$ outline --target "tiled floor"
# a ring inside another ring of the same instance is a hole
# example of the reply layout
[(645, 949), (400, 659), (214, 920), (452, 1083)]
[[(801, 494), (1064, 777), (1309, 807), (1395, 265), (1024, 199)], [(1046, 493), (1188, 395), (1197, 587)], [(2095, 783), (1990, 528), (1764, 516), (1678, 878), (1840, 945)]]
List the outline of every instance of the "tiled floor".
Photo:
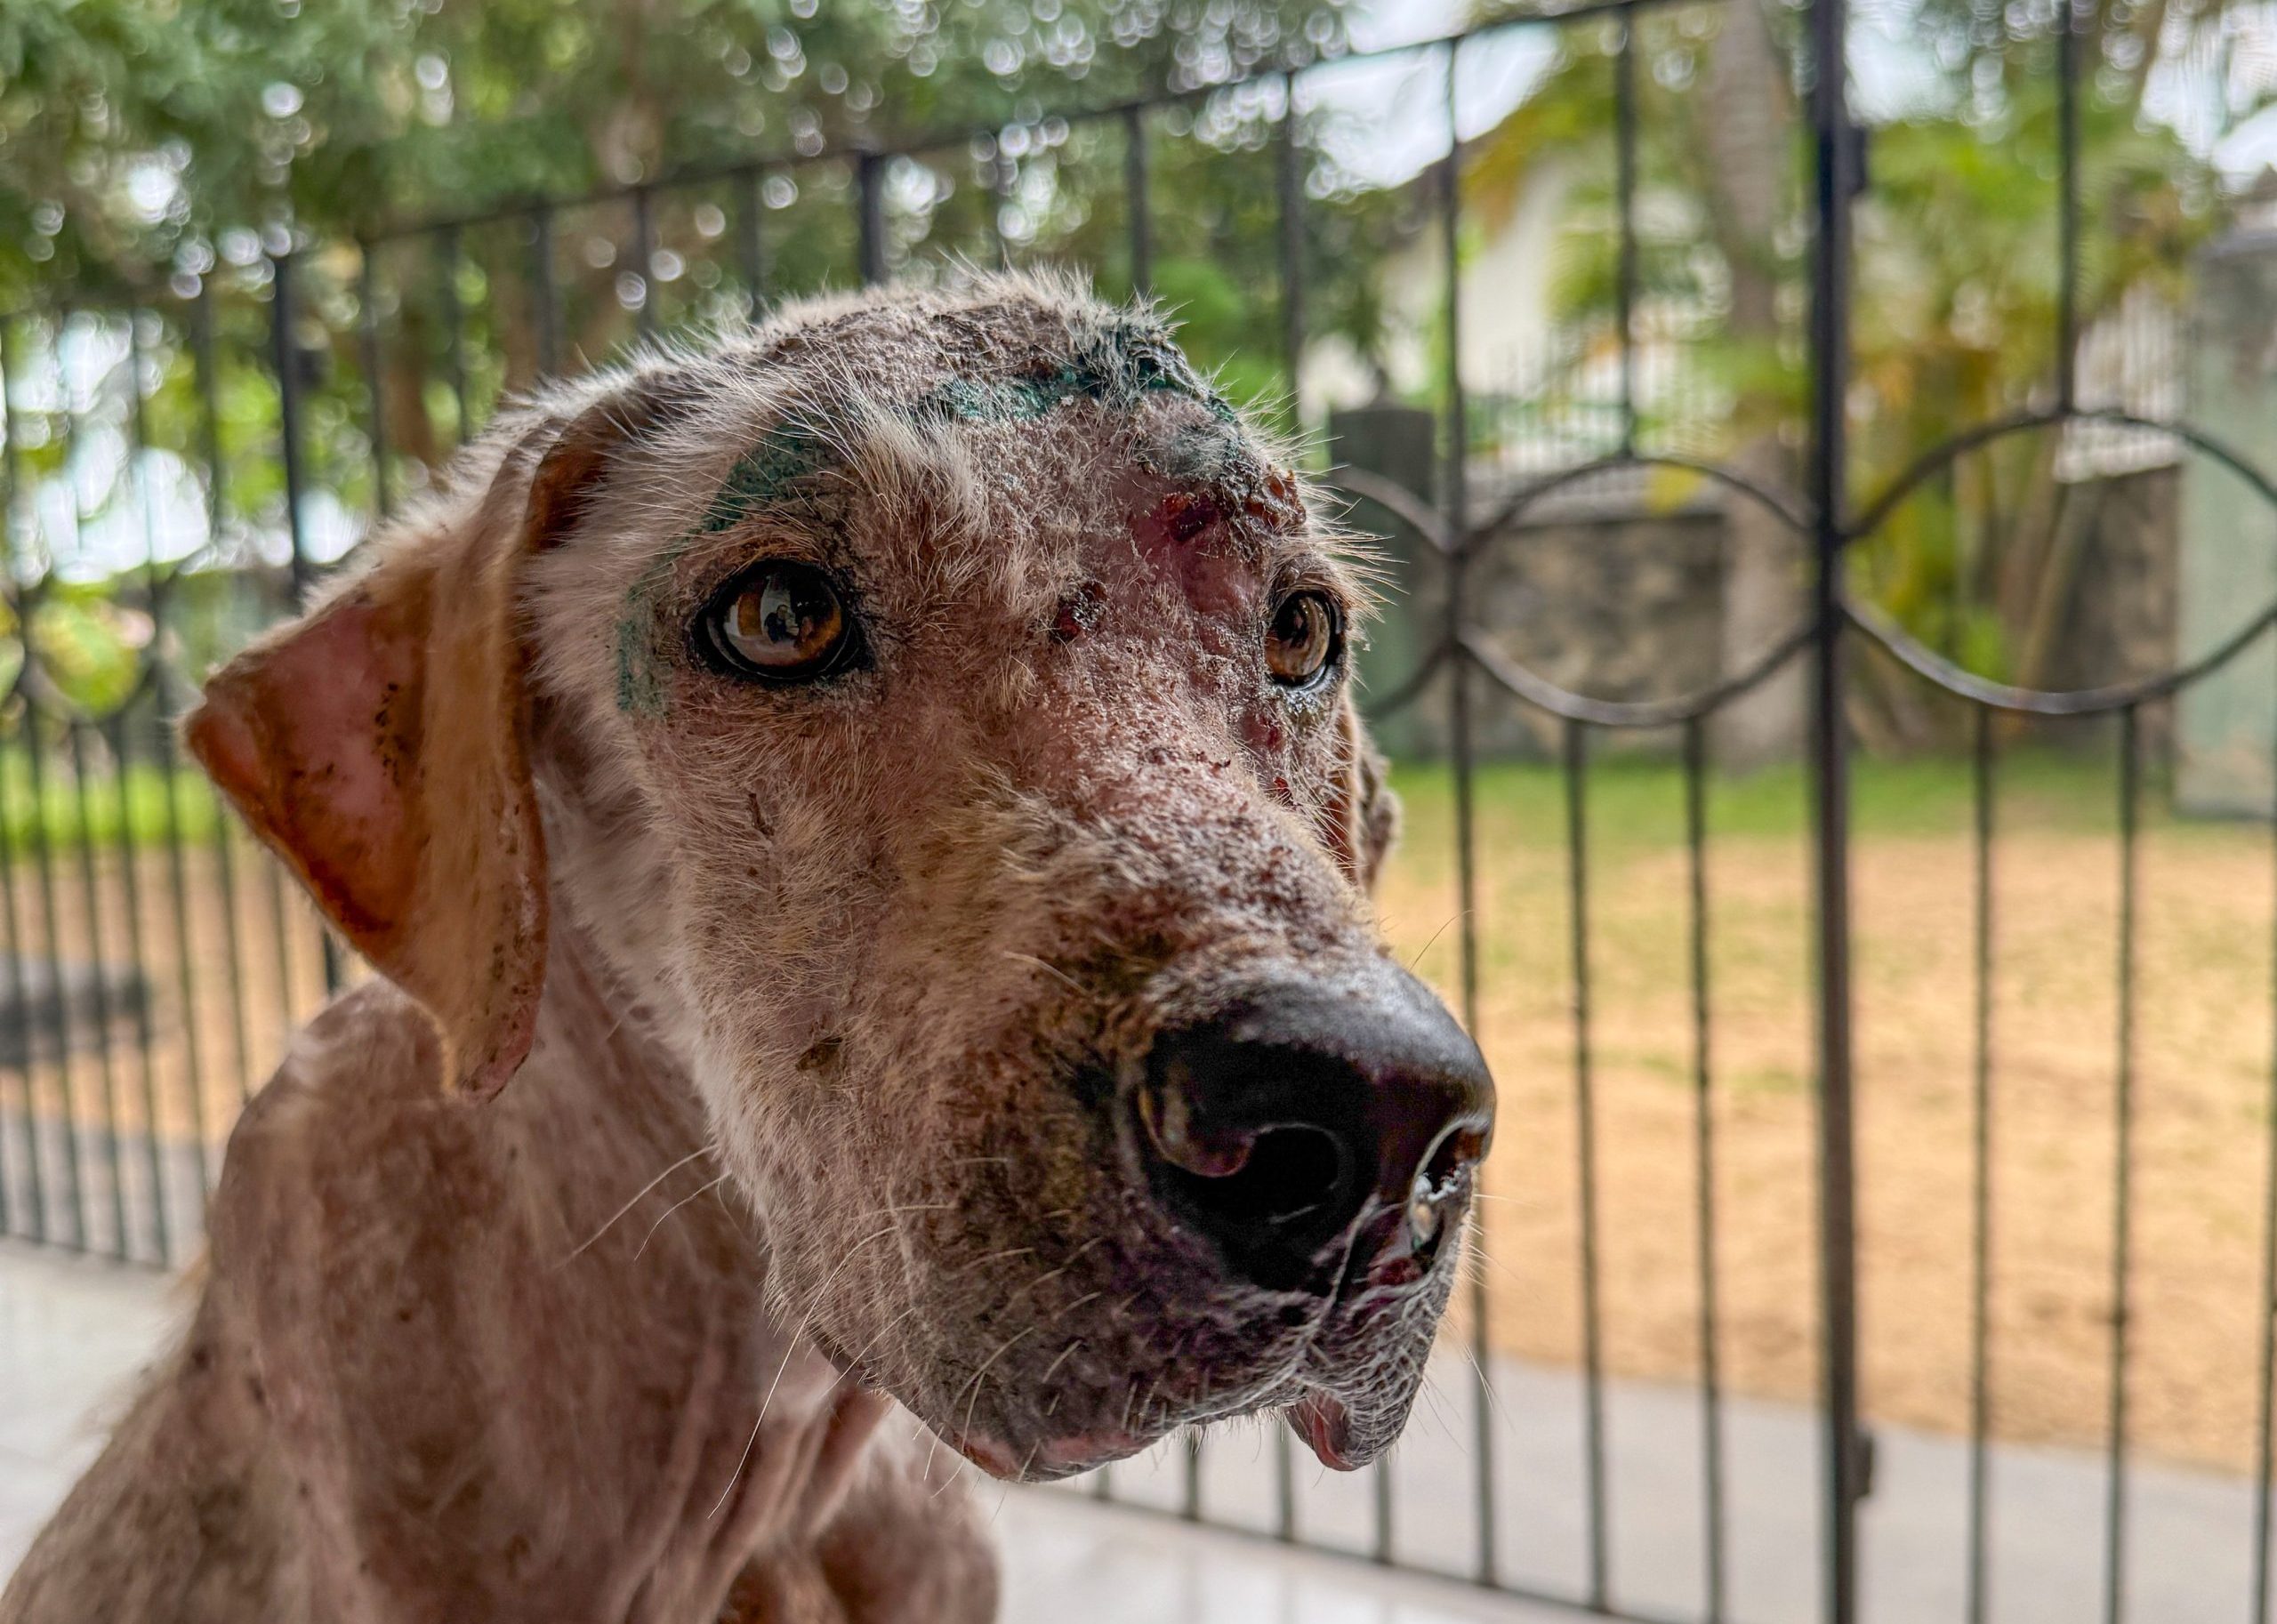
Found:
[[(1005, 1491), (983, 1489), (1005, 1564), (1004, 1624), (1526, 1624), (1552, 1616), (1450, 1585), (1400, 1578), (1348, 1562), (1291, 1553), (1229, 1535), (1200, 1532), (1138, 1513), (1102, 1507), (1068, 1493)], [(10, 1570), (52, 1506), (98, 1448), (103, 1427), (138, 1369), (179, 1320), (180, 1289), (149, 1273), (59, 1257), (0, 1243), (0, 1576)]]
[[(982, 1487), (1004, 1559), (1008, 1624), (1529, 1624), (1572, 1614), (1530, 1608), (1452, 1582), (1417, 1578), (1094, 1504), (1067, 1491), (1014, 1491)], [(128, 1379), (182, 1314), (181, 1289), (149, 1274), (0, 1243), (0, 1573), (4, 1573), (94, 1449)], [(1651, 1616), (1699, 1617), (1705, 1564), (1698, 1399), (1689, 1390), (1621, 1381), (1605, 1390), (1605, 1552), (1613, 1597)], [(1728, 1615), (1763, 1624), (1806, 1624), (1818, 1613), (1820, 1427), (1807, 1410), (1734, 1399), (1723, 1409)], [(1539, 1594), (1584, 1594), (1589, 1544), (1580, 1384), (1573, 1372), (1497, 1361), (1491, 1426), (1494, 1540), (1502, 1572)], [(2006, 1624), (2069, 1624), (2100, 1615), (2106, 1477), (2099, 1454), (2003, 1446), (1991, 1462), (1991, 1614)], [(2128, 1474), (2128, 1618), (2163, 1622), (2246, 1618), (2254, 1499), (2248, 1483), (2141, 1462)], [(1863, 1512), (1864, 1616), (1879, 1624), (1963, 1617), (1967, 1453), (1960, 1440), (1882, 1427), (1875, 1491)], [(1466, 1364), (1438, 1374), (1390, 1467), (1394, 1550), (1409, 1564), (1461, 1572), (1477, 1548), (1475, 1383)], [(1205, 1454), (1200, 1490), (1211, 1517), (1260, 1529), (1275, 1518), (1280, 1434), (1253, 1426), (1218, 1435)], [(1307, 1540), (1365, 1551), (1374, 1536), (1374, 1477), (1324, 1473), (1300, 1458), (1291, 1477), (1295, 1516)], [(1157, 1457), (1114, 1467), (1115, 1494), (1141, 1505), (1176, 1506), (1184, 1475)]]

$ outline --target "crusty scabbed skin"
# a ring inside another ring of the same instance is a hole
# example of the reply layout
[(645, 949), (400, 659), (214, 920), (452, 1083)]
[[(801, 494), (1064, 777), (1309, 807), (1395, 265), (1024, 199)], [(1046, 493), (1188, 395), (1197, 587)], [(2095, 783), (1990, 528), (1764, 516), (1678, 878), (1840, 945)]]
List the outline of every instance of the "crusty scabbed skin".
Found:
[[(1132, 1183), (1120, 1090), (1155, 1033), (1263, 978), (1362, 979), (1379, 956), (1362, 888), (1389, 836), (1390, 804), (1342, 687), (1295, 699), (1266, 679), (1260, 648), (1274, 602), (1300, 584), (1361, 607), (1339, 543), (1277, 456), (1186, 370), (1155, 322), (1044, 280), (987, 277), (965, 292), (870, 295), (798, 306), (752, 335), (555, 391), (471, 452), (441, 507), (375, 543), (379, 570), (510, 487), (564, 527), (517, 567), (528, 745), (553, 921), (532, 1058), (489, 1104), (439, 1097), (439, 1070), (484, 1080), (499, 1042), (443, 1061), (410, 1002), (378, 985), (348, 995), (313, 1026), (232, 1139), (198, 1324), (0, 1604), (0, 1620), (298, 1616), (559, 1618), (559, 1597), (608, 1597), (607, 1619), (702, 1618), (747, 1557), (736, 1603), (754, 1619), (825, 1595), (864, 1620), (985, 1617), (994, 1590), (953, 1495), (934, 1499), (896, 1426), (811, 1482), (746, 1486), (873, 1402), (833, 1379), (817, 1347), (994, 1473), (1048, 1476), (1133, 1449), (1179, 1424), (1329, 1392), (1349, 1411), (1354, 1461), (1379, 1453), (1403, 1423), (1452, 1270), (1408, 1295), (1336, 1307), (1238, 1287)], [(687, 630), (709, 594), (740, 567), (769, 555), (810, 559), (846, 582), (871, 645), (866, 666), (811, 689), (756, 688), (694, 658)], [(642, 1184), (710, 1141), (671, 1199), (723, 1172), (728, 1183), (670, 1214), (663, 1194), (576, 1251)], [(125, 1600), (154, 1575), (235, 1600), (202, 1612)], [(704, 1506), (728, 1484), (760, 1505), (726, 1542)], [(102, 1611), (57, 1598), (89, 1572), (112, 1575)], [(194, 1515), (232, 1532), (226, 1568)], [(165, 1528), (179, 1560), (137, 1564)], [(644, 1513), (654, 1540), (607, 1549)], [(768, 1387), (766, 1432), (736, 1467)]]

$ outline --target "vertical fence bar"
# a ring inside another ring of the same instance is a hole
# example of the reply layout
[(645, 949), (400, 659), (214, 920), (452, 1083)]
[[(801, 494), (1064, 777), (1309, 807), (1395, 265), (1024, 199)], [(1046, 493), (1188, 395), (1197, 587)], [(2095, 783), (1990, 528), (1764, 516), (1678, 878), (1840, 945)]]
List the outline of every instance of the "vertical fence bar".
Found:
[[(193, 1162), (201, 1215), (212, 1194), (207, 1157), (211, 1136), (199, 1023), (200, 1007), (184, 841), (184, 828), (179, 780), (180, 766), (170, 724), (164, 718), (157, 729), (157, 763), (164, 782), (168, 870), (178, 969), (178, 994), (181, 1001), (191, 1129), (195, 1140)], [(165, 666), (160, 666), (155, 690), (160, 706), (169, 719), (173, 711)], [(233, 953), (229, 980), (234, 982), (236, 964)], [(233, 985), (229, 993), (234, 1007), (236, 1000)]]
[(1005, 229), (1005, 214), (1011, 202), (1014, 181), (1014, 166), (1003, 153), (1001, 134), (993, 140), (988, 163), (988, 183), (990, 200), (989, 227), (998, 271), (1008, 271), (1012, 266), (1011, 241)]
[(1634, 307), (1638, 270), (1638, 250), (1635, 218), (1637, 173), (1637, 128), (1635, 41), (1640, 20), (1634, 9), (1622, 16), (1621, 42), (1615, 62), (1616, 195), (1619, 239), (1615, 295), (1615, 317), (1620, 348), (1621, 449), (1624, 455), (1634, 455), (1637, 438), (1637, 369)]
[[(290, 551), (289, 565), (294, 608), (307, 605), (315, 574), (308, 554), (302, 511), (303, 473), (300, 432), (301, 354), (295, 332), (294, 256), (290, 251), (273, 257), (272, 338), (278, 396), (278, 442)], [(467, 434), (465, 379), (460, 321), (456, 318), (457, 233), (446, 232), (447, 310), (452, 313), (449, 336), (461, 419), (459, 434), (463, 441)], [(329, 932), (318, 928), (324, 981), (326, 992), (337, 991), (343, 978), (338, 953)], [(285, 965), (286, 916), (281, 879), (273, 864), (269, 869), (279, 941), (280, 966)], [(279, 991), (284, 1002), (284, 1027), (288, 1033), (294, 1024), (288, 969)]]
[(747, 169), (736, 174), (735, 190), (736, 207), (738, 264), (745, 285), (747, 318), (755, 323), (762, 318), (766, 308), (767, 261), (763, 216), (764, 202), (761, 171)]
[(541, 205), (532, 211), (530, 272), (538, 372), (544, 378), (557, 377), (562, 370), (559, 292), (555, 261), (554, 214), (551, 206)]
[(1390, 1457), (1380, 1459), (1372, 1468), (1372, 1522), (1370, 1557), (1380, 1566), (1395, 1566), (1396, 1519), (1396, 1486), (1393, 1480)]
[(474, 438), (464, 336), (465, 313), (461, 291), (462, 237), (457, 226), (446, 227), (437, 237), (437, 254), (445, 327), (446, 362), (455, 408), (455, 443), (463, 446)]
[[(71, 1217), (71, 1247), (83, 1250), (88, 1248), (84, 1156), (76, 1087), (71, 1057), (73, 1026), (64, 985), (64, 966), (60, 943), (60, 909), (56, 896), (44, 769), (37, 732), (38, 712), (27, 689), (24, 713), (27, 769), (31, 805), (31, 842), (49, 981), (47, 1002), (54, 1045), (65, 1159), (65, 1197)], [(28, 626), (33, 608), (28, 601), (23, 623)]]
[(656, 334), (657, 286), (654, 266), (656, 250), (652, 194), (646, 186), (634, 189), (632, 197), (634, 227), (634, 258), (641, 297), (635, 311), (636, 331), (643, 342), (652, 339)]
[[(1467, 1030), (1479, 1033), (1476, 907), (1475, 776), (1470, 659), (1461, 641), (1464, 575), (1471, 547), (1467, 489), (1467, 406), (1460, 366), (1461, 301), (1460, 246), (1461, 149), (1458, 87), (1461, 47), (1459, 39), (1447, 45), (1444, 91), (1449, 151), (1441, 166), (1439, 220), (1444, 281), (1442, 293), (1448, 342), (1443, 379), (1446, 441), (1441, 498), (1452, 545), (1447, 559), (1442, 634), (1447, 652), (1458, 886), (1458, 943), (1460, 1013)], [(1476, 1533), (1475, 1578), (1484, 1585), (1498, 1585), (1501, 1567), (1496, 1513), (1490, 1299), (1484, 1247), (1483, 1202), (1473, 1204), (1469, 1236), (1475, 1257), (1470, 1274), (1470, 1355), (1474, 1369), (1474, 1481)]]
[(1966, 1591), (1967, 1624), (1984, 1624), (1988, 1600), (1991, 1232), (1991, 1068), (1994, 768), (1993, 713), (1988, 706), (1973, 706), (1972, 797), (1974, 817), (1974, 1049), (1972, 1101), (1972, 1250), (1970, 1312), (1970, 1393)]
[[(2277, 1030), (2273, 1028), (2263, 1202), (2257, 1330), (2257, 1368), (2249, 1605), (2250, 1624), (2270, 1624), (2272, 1595), (2273, 1468), (2277, 1468), (2277, 1439), (2272, 1436), (2277, 1419)], [(2277, 781), (2272, 782), (2273, 877), (2277, 877)], [(2277, 1027), (2277, 928), (2273, 928), (2273, 1025)], [(2277, 737), (2272, 737), (2273, 758), (2277, 760)]]
[(1148, 150), (1144, 107), (1135, 103), (1123, 108), (1124, 170), (1130, 277), (1134, 295), (1141, 298), (1152, 296), (1152, 238)]
[[(245, 969), (229, 811), (210, 783), (204, 790), (212, 810), (213, 849), (221, 897), (229, 971), (225, 979), (240, 1104), (251, 1095), (253, 1053), (246, 1005)], [(222, 442), (215, 334), (210, 281), (201, 282), (192, 311), (193, 355), (201, 426), (202, 451), (207, 471), (206, 494), (208, 545), (219, 551), (227, 516), (227, 471)], [(201, 1176), (211, 1178), (201, 1146)]]
[(1293, 1446), (1289, 1427), (1283, 1423), (1274, 1427), (1275, 1456), (1275, 1537), (1283, 1543), (1294, 1543), (1299, 1536), (1295, 1497)]
[(87, 788), (86, 727), (75, 720), (68, 725), (72, 802), (76, 816), (77, 867), (88, 945), (87, 985), (93, 1009), (92, 1024), (101, 1089), (107, 1169), (112, 1212), (114, 1256), (121, 1262), (131, 1260), (130, 1233), (123, 1167), (117, 1069), (112, 1038), (113, 1013), (106, 974), (108, 955), (101, 916), (101, 888), (94, 860), (95, 837)]
[(1723, 1624), (1726, 1603), (1726, 1531), (1718, 1290), (1709, 905), (1706, 873), (1706, 743), (1704, 721), (1696, 716), (1685, 723), (1682, 741), (1686, 836), (1691, 908), (1690, 957), (1694, 1073), (1694, 1160), (1696, 1269), (1698, 1274), (1702, 1463), (1705, 1624)]
[(358, 293), (358, 328), (360, 358), (365, 374), (367, 436), (373, 478), (373, 504), (375, 516), (385, 518), (392, 508), (387, 430), (383, 351), (379, 323), (375, 245), (367, 241), (359, 244)]
[(2111, 1343), (2103, 1615), (2107, 1624), (2119, 1624), (2124, 1614), (2128, 1338), (2130, 1308), (2132, 1119), (2134, 1074), (2137, 856), (2140, 803), (2139, 718), (2136, 707), (2131, 703), (2120, 712), (2119, 808), (2120, 881), (2117, 966), (2117, 1019), (2114, 1089), (2114, 1133)]
[(138, 1064), (137, 1075), (146, 1119), (144, 1152), (151, 1205), (151, 1238), (157, 1262), (171, 1262), (172, 1250), (164, 1174), (165, 1141), (149, 1003), (151, 980), (142, 927), (141, 888), (137, 872), (129, 767), (127, 714), (124, 709), (111, 718), (103, 736), (112, 758), (117, 827), (114, 838), (115, 856), (119, 864), (128, 961), (133, 965), (141, 983), (131, 1008)]
[[(47, 1205), (40, 1145), (33, 1067), (37, 1048), (24, 977), (19, 926), (14, 842), (4, 817), (0, 817), (0, 906), (5, 909), (5, 941), (9, 993), (24, 1034), (21, 1047), (4, 1055), (4, 1064), (19, 1072), (22, 1089), (20, 1119), (25, 1142), (25, 1172), (30, 1218), (28, 1234), (41, 1242), (48, 1239)], [(6, 786), (6, 750), (0, 747), (0, 805), (4, 805)], [(26, 738), (30, 736), (28, 706), (24, 712)]]
[(272, 357), (278, 397), (278, 446), (290, 552), (289, 569), (295, 605), (305, 603), (312, 582), (306, 551), (302, 504), (303, 470), (300, 438), (300, 369), (294, 328), (295, 318), (294, 256), (290, 251), (272, 257)]
[[(0, 907), (4, 907), (8, 993), (26, 1037), (20, 1054), (0, 1055), (0, 1063), (18, 1071), (22, 1089), (20, 1119), (24, 1135), (25, 1178), (29, 1206), (28, 1234), (39, 1242), (47, 1239), (47, 1215), (33, 1066), (35, 1049), (18, 929), (14, 856), (4, 816), (0, 816)], [(16, 614), (20, 634), (28, 623), (19, 600), (16, 538), (17, 515), (21, 496), (21, 448), (14, 390), (17, 378), (14, 321), (0, 316), (0, 476), (5, 477), (5, 497), (0, 497), (0, 560), (4, 560), (7, 604)], [(12, 1205), (0, 1210), (0, 1222), (11, 1222)], [(29, 711), (26, 705), (24, 737), (30, 740)], [(4, 781), (0, 779), (0, 808), (5, 805)], [(4, 766), (6, 749), (0, 742), (0, 766)]]
[(1855, 1148), (1852, 1090), (1847, 742), (1842, 712), (1843, 648), (1839, 589), (1845, 534), (1850, 218), (1855, 169), (1846, 81), (1847, 0), (1815, 0), (1811, 12), (1811, 99), (1814, 221), (1809, 335), (1812, 368), (1809, 496), (1814, 518), (1813, 639), (1808, 748), (1816, 903), (1814, 944), (1819, 1085), (1820, 1260), (1824, 1303), (1822, 1394), (1826, 1442), (1825, 1614), (1830, 1624), (1853, 1624), (1857, 1604), (1857, 1507), (1864, 1491), (1865, 1449), (1858, 1424)]
[(1581, 722), (1567, 719), (1562, 728), (1562, 760), (1566, 825), (1569, 944), (1573, 989), (1572, 1010), (1574, 1063), (1574, 1097), (1583, 1410), (1584, 1505), (1589, 1607), (1601, 1612), (1608, 1610), (1609, 1576), (1605, 1462), (1603, 1376), (1596, 1162), (1596, 1115), (1591, 1044), (1591, 995), (1588, 875), (1587, 743)]
[(1282, 75), (1285, 107), (1275, 142), (1282, 352), (1288, 379), (1290, 422), (1301, 423), (1300, 382), (1306, 321), (1304, 278), (1304, 216), (1302, 154), (1299, 138), (1295, 73)]
[[(4, 492), (0, 492), (0, 543), (10, 545), (17, 490), (17, 454), (13, 408), (9, 390), (13, 374), (12, 354), (6, 334), (8, 321), (0, 316), (0, 437), (4, 437)], [(0, 1234), (16, 1235), (14, 1180), (9, 1166), (9, 1135), (4, 1098), (0, 1098)], [(28, 1046), (20, 1070), (24, 1089), (28, 1155), (36, 1164), (36, 1123), (30, 1100), (29, 1054)], [(15, 960), (12, 876), (0, 868), (0, 881), (5, 881), (9, 898), (6, 949), (12, 979), (20, 973)], [(0, 1070), (16, 1069), (16, 1057), (0, 1053)], [(12, 1006), (20, 1024), (25, 1007), (19, 991)]]
[[(91, 1250), (84, 1146), (78, 1102), (69, 1061), (73, 1025), (61, 937), (61, 909), (57, 900), (44, 767), (36, 736), (28, 753), (38, 866), (40, 870), (48, 962), (52, 979), (50, 1000), (55, 1024), (59, 1073), (61, 1080), (76, 1247)], [(67, 310), (57, 316), (53, 348), (63, 417), (62, 455), (67, 498), (75, 535), (82, 521), (72, 470), (76, 462), (76, 414), (61, 352), (70, 318)], [(36, 716), (36, 689), (26, 687), (28, 728)], [(27, 607), (24, 623), (28, 629), (38, 613), (36, 602)], [(42, 598), (53, 577), (52, 568), (38, 596)]]
[(886, 280), (885, 230), (883, 189), (884, 157), (874, 150), (865, 149), (856, 155), (856, 175), (858, 272), (865, 285), (880, 285)]
[(2079, 211), (2078, 9), (2076, 0), (2058, 0), (2057, 68), (2059, 163), (2059, 276), (2056, 345), (2057, 405), (2060, 411), (2068, 412), (2075, 408), (2078, 334)]
[[(143, 983), (133, 1009), (141, 1084), (146, 1117), (147, 1171), (153, 1206), (153, 1236), (157, 1261), (171, 1263), (173, 1250), (164, 1167), (165, 1151), (150, 1007), (151, 980), (144, 937), (131, 794), (130, 702), (113, 715), (109, 740), (115, 771), (118, 821), (116, 844), (122, 873), (130, 955)], [(128, 310), (131, 478), (127, 488), (140, 512), (143, 539), (143, 589), (154, 631), (162, 622), (157, 583), (156, 520), (147, 478), (148, 423), (142, 386), (143, 353), (140, 331), (142, 311)], [(163, 653), (160, 639), (154, 634), (139, 684), (157, 700)], [(154, 711), (154, 719), (162, 731), (165, 720)], [(185, 1029), (185, 1046), (194, 1046), (194, 1039)], [(194, 1078), (195, 1057), (185, 1061)]]

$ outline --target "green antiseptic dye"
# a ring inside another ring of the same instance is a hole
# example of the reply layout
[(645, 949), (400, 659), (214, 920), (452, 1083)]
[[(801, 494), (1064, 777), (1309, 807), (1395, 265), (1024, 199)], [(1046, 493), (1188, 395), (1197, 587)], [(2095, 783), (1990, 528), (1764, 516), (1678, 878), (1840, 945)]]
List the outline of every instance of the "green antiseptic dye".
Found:
[[(1239, 444), (1236, 414), (1153, 324), (1123, 318), (1083, 336), (1071, 358), (1047, 371), (994, 380), (953, 377), (899, 412), (910, 422), (994, 423), (1034, 420), (1070, 399), (1089, 399), (1113, 409), (1135, 410), (1153, 393), (1179, 394), (1203, 406), (1221, 427), (1196, 431), (1195, 464), (1224, 462), (1227, 437)], [(664, 671), (654, 637), (655, 604), (678, 559), (700, 539), (724, 531), (777, 500), (793, 482), (822, 471), (835, 461), (834, 446), (819, 416), (801, 412), (768, 431), (734, 465), (698, 524), (664, 548), (628, 592), (617, 627), (618, 703), (626, 714), (661, 714), (664, 690)]]

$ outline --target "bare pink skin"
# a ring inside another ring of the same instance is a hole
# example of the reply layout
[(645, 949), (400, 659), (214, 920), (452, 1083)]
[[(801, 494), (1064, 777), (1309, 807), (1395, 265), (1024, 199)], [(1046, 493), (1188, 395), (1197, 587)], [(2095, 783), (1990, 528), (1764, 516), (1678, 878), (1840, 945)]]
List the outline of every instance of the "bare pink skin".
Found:
[[(981, 1620), (994, 1612), (994, 1573), (957, 1492), (935, 1492), (953, 1451), (998, 1477), (1051, 1477), (1131, 1453), (1178, 1427), (1277, 1408), (1330, 1465), (1364, 1465), (1397, 1436), (1452, 1278), (1452, 1254), (1353, 1267), (1332, 1298), (1243, 1285), (1133, 1182), (1130, 1075), (1157, 1035), (1264, 977), (1361, 989), (1387, 974), (1365, 896), (1394, 814), (1339, 667), (1304, 692), (1275, 684), (1262, 660), (1275, 604), (1303, 589), (1364, 615), (1343, 542), (1275, 450), (1194, 380), (1155, 320), (1034, 279), (986, 279), (964, 294), (898, 293), (797, 308), (749, 338), (575, 385), (507, 422), (461, 467), (454, 496), (378, 543), (368, 571), (215, 677), (189, 740), (263, 838), (382, 975), (320, 1016), (237, 1130), (215, 1209), (211, 1269), (193, 1327), (0, 1601), (4, 1624), (85, 1620)], [(703, 654), (700, 623), (721, 583), (770, 558), (832, 572), (865, 638), (863, 660), (810, 687), (755, 686)]]

